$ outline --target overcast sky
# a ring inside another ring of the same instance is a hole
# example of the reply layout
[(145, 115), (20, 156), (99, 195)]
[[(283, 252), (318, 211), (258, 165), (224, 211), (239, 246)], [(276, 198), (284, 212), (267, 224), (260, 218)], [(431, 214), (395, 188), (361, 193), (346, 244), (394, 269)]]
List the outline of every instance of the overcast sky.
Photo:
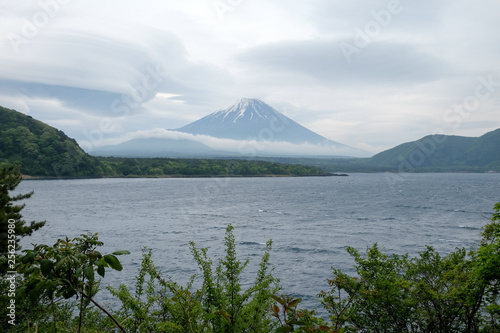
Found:
[(117, 137), (133, 137), (135, 132), (143, 134), (156, 129), (175, 129), (234, 103), (243, 97), (259, 98), (302, 125), (332, 140), (375, 153), (407, 141), (411, 141), (433, 133), (478, 136), (500, 127), (500, 2), (496, 0), (388, 0), (384, 1), (370, 0), (196, 0), (182, 1), (54, 0), (20, 1), (0, 0), (0, 105), (26, 113), (62, 130), (79, 141), (99, 145)]

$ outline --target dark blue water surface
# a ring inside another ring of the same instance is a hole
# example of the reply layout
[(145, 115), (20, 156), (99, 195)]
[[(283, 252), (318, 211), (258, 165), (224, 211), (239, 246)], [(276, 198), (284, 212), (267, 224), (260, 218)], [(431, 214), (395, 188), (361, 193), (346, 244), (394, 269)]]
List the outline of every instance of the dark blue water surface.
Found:
[(249, 257), (251, 262), (244, 277), (244, 285), (251, 281), (264, 251), (266, 240), (273, 239), (271, 262), (275, 270), (274, 275), (280, 278), (284, 293), (304, 298), (303, 305), (312, 308), (317, 307), (316, 296), (321, 290), (329, 289), (325, 280), (331, 276), (331, 265), (354, 274), (353, 261), (345, 250), (348, 245), (362, 250), (376, 242), (388, 252), (416, 254), (430, 244), (445, 255), (458, 247), (470, 247), (478, 244), (482, 226), (488, 222), (494, 203), (500, 201), (500, 174), (353, 174), (348, 177), (156, 179), (33, 180), (21, 182), (18, 192), (34, 190), (36, 195), (27, 201), (23, 212), (26, 220), (47, 220), (46, 226), (22, 242), (23, 248), (29, 248), (31, 243), (53, 244), (57, 238), (74, 237), (83, 233), (96, 232), (104, 243), (103, 252), (125, 249), (131, 251), (132, 255), (120, 257), (125, 270), (106, 275), (103, 285), (132, 284), (139, 265), (143, 246), (153, 249), (155, 263), (160, 267), (162, 274), (182, 283), (198, 271), (189, 249), (189, 242), (194, 240), (198, 247), (207, 247), (214, 262), (223, 255), (224, 230), (228, 224), (234, 225), (238, 255), (243, 260)]

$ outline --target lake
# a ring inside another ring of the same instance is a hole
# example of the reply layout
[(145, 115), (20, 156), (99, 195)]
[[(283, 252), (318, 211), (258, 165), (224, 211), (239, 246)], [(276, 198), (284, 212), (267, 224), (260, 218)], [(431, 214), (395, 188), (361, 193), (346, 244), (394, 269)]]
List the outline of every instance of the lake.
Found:
[(29, 248), (31, 243), (54, 244), (57, 238), (72, 237), (88, 232), (97, 233), (105, 245), (101, 251), (107, 253), (119, 249), (129, 250), (133, 254), (120, 257), (125, 270), (106, 275), (103, 285), (132, 284), (140, 262), (143, 246), (153, 249), (153, 258), (163, 274), (183, 284), (198, 271), (189, 249), (189, 242), (194, 241), (198, 247), (207, 247), (214, 262), (223, 255), (224, 230), (228, 224), (234, 225), (238, 256), (243, 260), (248, 257), (252, 261), (244, 277), (244, 283), (251, 282), (265, 248), (266, 240), (273, 239), (271, 263), (275, 270), (274, 275), (280, 278), (284, 293), (303, 298), (303, 305), (312, 308), (317, 307), (316, 294), (329, 288), (325, 280), (331, 276), (331, 265), (354, 274), (353, 262), (345, 248), (351, 246), (363, 250), (376, 242), (388, 252), (416, 254), (430, 244), (443, 254), (449, 253), (457, 247), (470, 247), (479, 244), (481, 228), (491, 216), (494, 203), (500, 201), (500, 174), (352, 174), (348, 177), (254, 178), (143, 179), (37, 180), (23, 181), (15, 192), (35, 191), (34, 196), (27, 201), (23, 214), (26, 220), (47, 220), (47, 225), (22, 242), (23, 248)]

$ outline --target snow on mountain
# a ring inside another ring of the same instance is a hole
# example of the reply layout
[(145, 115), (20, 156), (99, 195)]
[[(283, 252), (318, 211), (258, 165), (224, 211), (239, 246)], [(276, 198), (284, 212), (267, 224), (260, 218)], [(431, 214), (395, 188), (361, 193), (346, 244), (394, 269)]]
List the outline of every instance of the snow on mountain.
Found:
[(150, 137), (141, 136), (117, 145), (107, 146), (96, 149), (93, 154), (107, 156), (153, 157), (246, 156), (322, 156), (335, 157), (344, 156), (365, 157), (372, 156), (365, 151), (332, 141), (300, 125), (260, 100), (244, 98), (235, 104), (227, 108), (215, 112), (185, 126), (174, 130), (160, 129), (164, 132), (154, 131)]
[(309, 143), (314, 144), (345, 146), (341, 144), (327, 139), (302, 126), (297, 123), (262, 101), (257, 99), (244, 98), (237, 103), (227, 108), (217, 111), (183, 127), (176, 129), (176, 131), (193, 134), (201, 134), (219, 138), (226, 138), (236, 140), (252, 140), (274, 142), (272, 141), (287, 142), (297, 144)]

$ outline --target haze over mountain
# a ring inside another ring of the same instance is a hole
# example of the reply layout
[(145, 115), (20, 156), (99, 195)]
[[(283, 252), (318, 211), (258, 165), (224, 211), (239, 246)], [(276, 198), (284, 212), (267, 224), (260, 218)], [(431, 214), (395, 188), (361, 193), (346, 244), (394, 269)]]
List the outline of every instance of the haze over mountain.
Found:
[[(196, 121), (177, 129), (156, 133), (154, 139), (145, 138), (135, 139), (122, 143), (118, 146), (107, 146), (96, 149), (93, 153), (102, 155), (131, 156), (184, 156), (188, 155), (197, 156), (255, 155), (266, 156), (321, 156), (336, 157), (343, 156), (366, 157), (372, 154), (328, 139), (302, 126), (259, 99), (244, 98), (233, 105), (210, 114)], [(163, 138), (165, 147), (161, 147)]]
[(119, 144), (100, 147), (93, 150), (92, 154), (98, 156), (133, 157), (191, 157), (195, 158), (197, 157), (224, 156), (225, 152), (219, 152), (200, 142), (184, 139), (175, 139), (150, 137), (152, 138), (137, 138)]

